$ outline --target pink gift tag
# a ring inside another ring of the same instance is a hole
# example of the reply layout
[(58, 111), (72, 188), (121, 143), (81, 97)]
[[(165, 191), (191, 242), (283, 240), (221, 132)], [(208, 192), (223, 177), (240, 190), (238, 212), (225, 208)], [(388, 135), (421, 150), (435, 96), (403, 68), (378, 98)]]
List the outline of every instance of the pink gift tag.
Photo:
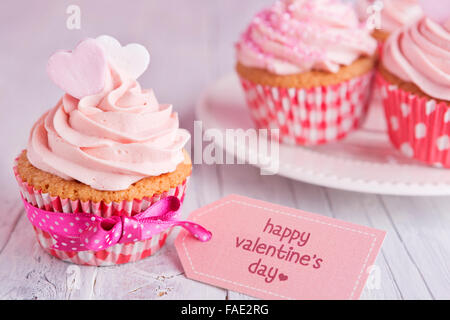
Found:
[(176, 248), (186, 274), (189, 278), (263, 299), (358, 299), (366, 282), (371, 265), (373, 265), (386, 233), (382, 231), (341, 221), (335, 219), (237, 195), (231, 195), (195, 211), (189, 216), (189, 220), (201, 224), (212, 232), (212, 240), (201, 243), (182, 229), (175, 242)]

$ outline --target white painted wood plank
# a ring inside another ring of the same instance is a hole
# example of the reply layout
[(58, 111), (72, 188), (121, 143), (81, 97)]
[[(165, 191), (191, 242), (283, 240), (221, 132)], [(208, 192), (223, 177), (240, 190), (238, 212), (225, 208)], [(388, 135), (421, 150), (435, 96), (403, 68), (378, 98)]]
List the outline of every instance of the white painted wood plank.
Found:
[(324, 215), (329, 217), (333, 217), (327, 193), (325, 188), (320, 187), (306, 184), (301, 182), (293, 181), (289, 181), (291, 186), (295, 203), (295, 208), (306, 211)]
[(7, 244), (10, 238), (12, 233), (16, 227), (20, 219), (20, 217), (24, 212), (21, 206), (21, 202), (17, 199), (13, 200), (2, 202), (0, 204), (0, 255), (3, 250)]
[[(394, 227), (393, 230), (399, 239), (409, 259), (413, 264), (426, 286), (423, 292), (423, 297), (430, 296), (434, 299), (450, 299), (450, 235), (448, 231), (450, 227), (448, 204), (449, 197), (441, 197), (440, 200), (426, 197), (420, 198), (406, 198), (383, 196), (382, 199), (390, 220)], [(406, 272), (405, 268), (399, 268), (398, 272)], [(410, 286), (416, 285), (416, 280)]]
[[(419, 275), (416, 271), (412, 263), (408, 258), (398, 239), (392, 231), (392, 226), (386, 218), (382, 205), (379, 201), (377, 196), (365, 194), (356, 193), (327, 189), (327, 192), (335, 218), (380, 229), (388, 232), (375, 265), (379, 267), (381, 279), (379, 288), (373, 288), (366, 286), (363, 292), (362, 298), (367, 299), (421, 299), (432, 298), (427, 294), (425, 286)], [(408, 198), (404, 198), (406, 202)]]

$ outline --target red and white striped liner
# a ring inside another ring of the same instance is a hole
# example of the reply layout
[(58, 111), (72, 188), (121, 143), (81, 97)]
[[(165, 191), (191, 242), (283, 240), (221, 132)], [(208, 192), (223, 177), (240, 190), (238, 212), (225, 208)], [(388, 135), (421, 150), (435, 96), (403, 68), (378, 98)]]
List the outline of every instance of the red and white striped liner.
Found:
[[(182, 203), (184, 198), (185, 192), (189, 178), (179, 185), (161, 194), (156, 194), (150, 197), (145, 197), (141, 200), (114, 202), (109, 203), (88, 201), (85, 202), (78, 200), (63, 199), (59, 197), (53, 197), (34, 188), (22, 180), (17, 171), (17, 161), (14, 166), (14, 173), (23, 197), (34, 206), (50, 211), (55, 211), (69, 213), (84, 212), (99, 216), (106, 217), (118, 215), (123, 209), (127, 216), (131, 216), (145, 210), (152, 204), (159, 200), (168, 196), (177, 196)], [(151, 238), (146, 240), (121, 244), (117, 244), (101, 251), (92, 251), (92, 250), (76, 252), (51, 249), (54, 241), (50, 234), (33, 226), (39, 243), (43, 249), (53, 256), (64, 261), (82, 265), (101, 266), (106, 266), (137, 261), (153, 254), (163, 246), (167, 237), (171, 230), (170, 228)]]
[(435, 100), (424, 97), (420, 97), (400, 89), (396, 86), (389, 83), (378, 73), (376, 79), (377, 86), (380, 90), (383, 102), (390, 140), (395, 147), (406, 156), (437, 167), (441, 167), (450, 168), (450, 105), (444, 102), (438, 103)]
[(385, 41), (377, 40), (378, 45), (377, 49), (378, 57), (378, 61), (381, 61), (383, 53)]
[(241, 82), (251, 114), (257, 128), (264, 129), (279, 129), (279, 139), (282, 143), (302, 145), (315, 145), (327, 143), (341, 139), (361, 124), (366, 113), (370, 99), (373, 73), (372, 71), (362, 76), (335, 85), (315, 87), (310, 89), (274, 87), (257, 84), (241, 77)]

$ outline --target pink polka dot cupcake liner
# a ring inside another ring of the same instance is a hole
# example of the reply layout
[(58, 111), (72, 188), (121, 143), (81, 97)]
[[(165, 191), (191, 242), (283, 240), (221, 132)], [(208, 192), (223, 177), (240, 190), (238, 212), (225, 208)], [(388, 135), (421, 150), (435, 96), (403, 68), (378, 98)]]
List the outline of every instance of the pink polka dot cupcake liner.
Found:
[(396, 86), (389, 83), (378, 73), (376, 79), (377, 86), (381, 93), (387, 124), (389, 137), (394, 147), (407, 157), (438, 167), (450, 168), (450, 105), (443, 102), (439, 103), (435, 100), (424, 97), (420, 97), (400, 89)]
[(371, 72), (362, 76), (334, 85), (313, 87), (309, 89), (273, 87), (254, 83), (241, 77), (241, 82), (252, 119), (258, 129), (279, 129), (278, 140), (283, 143), (294, 145), (319, 145), (343, 139), (352, 131), (360, 126), (366, 115), (371, 93), (373, 73)]
[[(35, 207), (49, 211), (69, 213), (78, 213), (82, 212), (87, 213), (105, 218), (120, 214), (128, 216), (132, 216), (145, 210), (154, 203), (168, 196), (175, 196), (183, 201), (187, 185), (189, 178), (179, 185), (161, 194), (156, 194), (150, 197), (145, 197), (140, 200), (136, 199), (131, 201), (111, 202), (112, 203), (101, 202), (85, 201), (65, 199), (58, 197), (53, 197), (48, 194), (34, 188), (22, 180), (18, 174), (16, 165), (14, 165), (14, 172), (22, 195), (24, 199)], [(170, 228), (145, 240), (127, 243), (119, 243), (105, 249), (97, 251), (90, 250), (82, 251), (65, 251), (52, 248), (55, 243), (55, 241), (50, 234), (38, 228), (33, 226), (38, 242), (43, 249), (51, 255), (61, 260), (81, 265), (102, 266), (107, 266), (137, 261), (152, 255), (158, 251), (165, 243), (167, 237), (170, 233)]]

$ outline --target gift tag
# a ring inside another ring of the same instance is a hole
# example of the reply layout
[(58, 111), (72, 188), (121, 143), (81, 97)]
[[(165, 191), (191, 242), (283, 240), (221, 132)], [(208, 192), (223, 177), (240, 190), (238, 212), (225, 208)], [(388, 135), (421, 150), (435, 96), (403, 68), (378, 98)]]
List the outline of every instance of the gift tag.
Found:
[(212, 240), (204, 243), (198, 241), (185, 231), (181, 231), (176, 240), (175, 245), (187, 277), (199, 281), (264, 299), (358, 299), (363, 289), (385, 236), (385, 232), (319, 215), (237, 195), (231, 195), (189, 214), (189, 220), (201, 224), (212, 232)]

